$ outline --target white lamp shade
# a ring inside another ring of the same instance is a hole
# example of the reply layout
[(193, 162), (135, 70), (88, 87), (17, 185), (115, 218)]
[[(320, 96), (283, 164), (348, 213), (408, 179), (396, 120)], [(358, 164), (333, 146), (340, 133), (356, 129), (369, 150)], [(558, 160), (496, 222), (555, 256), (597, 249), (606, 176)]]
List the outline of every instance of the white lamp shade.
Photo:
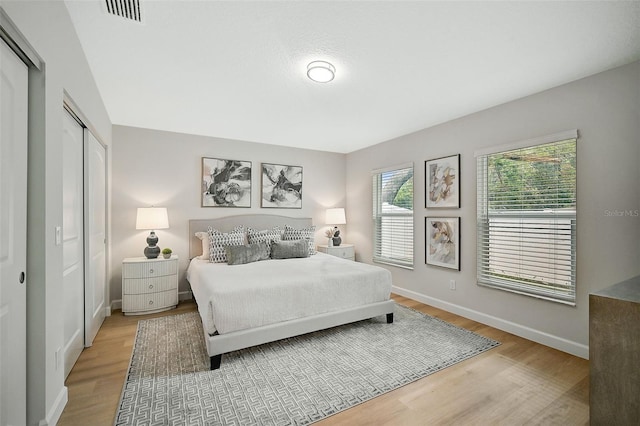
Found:
[(346, 223), (345, 208), (333, 208), (326, 210), (326, 224), (341, 225)]
[(169, 228), (167, 209), (160, 207), (151, 207), (149, 208), (138, 208), (137, 212), (136, 229), (150, 230), (163, 229)]

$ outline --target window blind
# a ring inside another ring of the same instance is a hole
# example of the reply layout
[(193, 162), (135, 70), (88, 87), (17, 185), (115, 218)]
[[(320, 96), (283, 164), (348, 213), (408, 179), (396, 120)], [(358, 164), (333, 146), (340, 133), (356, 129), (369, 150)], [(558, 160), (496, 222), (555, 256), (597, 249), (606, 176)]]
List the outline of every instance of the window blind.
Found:
[(413, 213), (413, 164), (407, 164), (396, 167), (372, 171), (373, 221), (374, 227), (373, 232), (374, 242), (373, 261), (413, 269), (413, 226), (414, 222)]
[[(477, 155), (477, 284), (568, 304), (576, 304), (576, 153), (577, 131), (571, 131), (531, 141), (531, 145), (505, 150), (495, 149)], [(548, 141), (559, 137), (563, 140)]]

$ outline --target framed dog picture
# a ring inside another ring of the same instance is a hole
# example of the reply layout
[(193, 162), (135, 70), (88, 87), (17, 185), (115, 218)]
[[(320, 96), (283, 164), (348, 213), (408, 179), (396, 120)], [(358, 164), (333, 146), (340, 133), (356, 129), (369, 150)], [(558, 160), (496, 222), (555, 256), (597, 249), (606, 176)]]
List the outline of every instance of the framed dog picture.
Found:
[(460, 270), (460, 217), (425, 217), (425, 241), (426, 245), (425, 250), (426, 264), (431, 265), (458, 270)]

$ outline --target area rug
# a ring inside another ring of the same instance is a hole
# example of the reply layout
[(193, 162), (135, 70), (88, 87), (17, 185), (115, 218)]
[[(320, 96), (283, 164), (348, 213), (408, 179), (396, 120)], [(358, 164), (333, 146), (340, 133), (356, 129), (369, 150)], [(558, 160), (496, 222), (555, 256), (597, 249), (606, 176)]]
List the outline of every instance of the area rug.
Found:
[(115, 420), (115, 425), (300, 425), (309, 424), (395, 389), (497, 346), (498, 342), (397, 304), (394, 323), (388, 325), (384, 316), (242, 350), (223, 355), (221, 369), (210, 372), (200, 317), (196, 312), (139, 321), (132, 357)]

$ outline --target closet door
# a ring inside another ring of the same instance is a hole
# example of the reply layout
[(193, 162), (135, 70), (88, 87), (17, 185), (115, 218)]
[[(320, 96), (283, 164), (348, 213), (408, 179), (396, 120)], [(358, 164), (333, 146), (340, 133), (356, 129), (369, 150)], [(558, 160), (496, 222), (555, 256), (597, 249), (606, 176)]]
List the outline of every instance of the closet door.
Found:
[(0, 42), (0, 377), (0, 426), (26, 424), (26, 280), (24, 273), (26, 269), (26, 222), (27, 200), (27, 122), (28, 68), (1, 39)]
[(87, 140), (85, 153), (85, 220), (86, 242), (86, 258), (85, 267), (86, 271), (85, 286), (85, 346), (90, 347), (105, 317), (106, 293), (106, 160), (106, 151), (99, 141), (87, 130)]
[(84, 259), (83, 208), (83, 141), (84, 129), (65, 109), (63, 128), (63, 301), (64, 323), (64, 372), (66, 377), (77, 360), (84, 346)]

